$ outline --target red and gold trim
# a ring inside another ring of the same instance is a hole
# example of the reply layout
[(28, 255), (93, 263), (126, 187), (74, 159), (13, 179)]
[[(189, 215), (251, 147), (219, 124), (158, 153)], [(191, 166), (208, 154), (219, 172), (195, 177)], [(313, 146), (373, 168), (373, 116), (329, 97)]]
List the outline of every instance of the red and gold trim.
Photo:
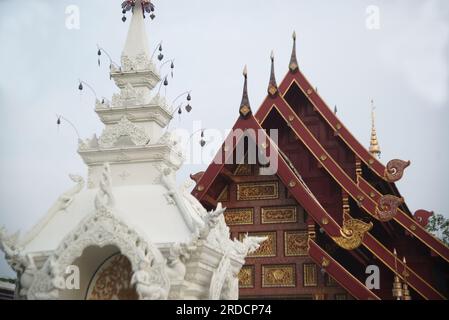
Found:
[(341, 286), (347, 290), (355, 299), (362, 300), (381, 300), (378, 296), (371, 291), (356, 278), (334, 259), (324, 250), (317, 244), (313, 240), (309, 240), (308, 245), (309, 247), (308, 252), (310, 257), (320, 266), (325, 269), (326, 273), (331, 277)]

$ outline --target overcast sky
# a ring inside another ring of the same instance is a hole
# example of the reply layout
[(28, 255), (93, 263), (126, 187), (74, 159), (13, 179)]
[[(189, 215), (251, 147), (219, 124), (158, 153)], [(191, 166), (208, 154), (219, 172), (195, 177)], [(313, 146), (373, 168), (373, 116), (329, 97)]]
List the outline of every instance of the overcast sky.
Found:
[[(175, 76), (167, 91), (168, 101), (185, 90), (192, 90), (193, 113), (172, 122), (171, 127), (183, 127), (190, 130), (194, 121), (201, 121), (200, 127), (224, 129), (231, 128), (237, 117), (241, 94), (243, 65), (248, 64), (250, 101), (255, 111), (265, 97), (269, 73), (269, 53), (275, 49), (277, 79), (281, 80), (287, 71), (291, 48), (291, 33), (296, 30), (298, 37), (298, 56), (300, 67), (330, 106), (338, 104), (338, 115), (361, 142), (368, 146), (370, 131), (370, 99), (374, 97), (377, 107), (377, 130), (384, 163), (393, 158), (409, 159), (413, 162), (398, 185), (412, 211), (422, 208), (449, 216), (448, 122), (449, 118), (449, 2), (445, 0), (387, 0), (381, 1), (347, 0), (343, 1), (323, 0), (304, 1), (296, 0), (155, 0), (157, 18), (151, 22), (147, 18), (147, 29), (151, 48), (163, 39), (165, 56), (176, 58)], [(106, 58), (99, 69), (97, 64), (96, 47), (97, 42), (119, 61), (129, 22), (121, 23), (120, 0), (22, 1), (0, 0), (0, 143), (2, 151), (0, 161), (0, 223), (12, 231), (29, 229), (46, 211), (60, 194), (72, 185), (67, 175), (72, 172), (86, 175), (86, 168), (77, 153), (77, 137), (69, 126), (56, 127), (56, 114), (62, 114), (75, 124), (84, 139), (102, 131), (102, 125), (93, 110), (93, 98), (88, 91), (79, 94), (77, 79), (81, 78), (93, 86), (99, 95), (110, 98), (117, 89), (109, 78)], [(80, 9), (80, 29), (66, 28), (66, 7), (74, 4)], [(379, 29), (367, 28), (368, 6), (379, 8)], [(207, 165), (187, 165), (179, 173), (179, 184), (186, 180), (189, 173), (203, 170)], [(0, 275), (12, 275), (0, 257)]]

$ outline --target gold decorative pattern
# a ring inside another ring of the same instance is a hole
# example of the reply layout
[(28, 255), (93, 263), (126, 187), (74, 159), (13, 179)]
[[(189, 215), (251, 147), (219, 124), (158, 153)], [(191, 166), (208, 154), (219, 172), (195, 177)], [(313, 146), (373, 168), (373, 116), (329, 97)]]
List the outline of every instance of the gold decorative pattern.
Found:
[(285, 256), (308, 256), (308, 233), (305, 231), (285, 231), (284, 234), (284, 244)]
[(234, 172), (234, 175), (239, 176), (248, 176), (252, 174), (252, 165), (248, 164), (239, 164)]
[(88, 291), (87, 300), (137, 300), (138, 296), (136, 290), (131, 285), (132, 269), (130, 261), (124, 256), (120, 254), (117, 254), (107, 260), (96, 273), (91, 283)]
[(330, 260), (325, 257), (322, 257), (322, 260), (321, 265), (323, 268), (327, 268), (330, 264)]
[(277, 87), (276, 87), (273, 85), (269, 85), (268, 92), (271, 96), (274, 96), (278, 91)]
[(252, 208), (236, 208), (232, 209), (227, 209), (224, 214), (225, 220), (227, 225), (231, 226), (234, 225), (244, 225), (253, 224), (254, 222), (254, 209)]
[(316, 238), (315, 224), (314, 222), (310, 222), (307, 227), (308, 229), (308, 238), (312, 240), (315, 240)]
[(369, 224), (359, 220), (355, 219), (348, 219), (344, 221), (343, 226), (340, 230), (341, 236), (337, 237), (331, 237), (341, 248), (348, 250), (353, 250), (357, 248), (362, 244), (364, 236), (374, 225), (370, 222)]
[(317, 272), (317, 268), (315, 264), (303, 264), (303, 286), (306, 287), (316, 287), (318, 284)]
[(243, 105), (240, 109), (240, 114), (245, 117), (251, 112), (251, 108), (247, 105)]
[(241, 269), (238, 275), (239, 283), (239, 288), (254, 288), (254, 266), (250, 266), (246, 265), (241, 268)]
[(358, 176), (362, 176), (363, 171), (362, 170), (362, 164), (360, 159), (358, 158), (356, 158), (356, 163), (355, 161), (356, 169), (356, 175)]
[(217, 200), (217, 202), (225, 202), (229, 200), (229, 188), (227, 185), (222, 191), (218, 197)]
[(243, 201), (246, 200), (262, 200), (277, 199), (279, 196), (278, 185), (278, 181), (273, 182), (251, 183), (243, 183), (237, 185), (237, 200)]
[(262, 287), (268, 288), (273, 287), (296, 287), (296, 270), (295, 265), (262, 265)]
[(276, 251), (277, 253), (276, 246), (276, 232), (251, 232), (249, 233), (239, 233), (239, 240), (241, 241), (245, 238), (246, 234), (250, 236), (263, 237), (268, 237), (265, 241), (261, 243), (258, 249), (254, 252), (248, 255), (247, 257), (255, 257), (253, 258), (262, 257), (272, 257), (276, 256)]
[(261, 220), (262, 224), (281, 223), (295, 223), (298, 221), (297, 216), (297, 208), (293, 206), (289, 207), (265, 207), (261, 209)]

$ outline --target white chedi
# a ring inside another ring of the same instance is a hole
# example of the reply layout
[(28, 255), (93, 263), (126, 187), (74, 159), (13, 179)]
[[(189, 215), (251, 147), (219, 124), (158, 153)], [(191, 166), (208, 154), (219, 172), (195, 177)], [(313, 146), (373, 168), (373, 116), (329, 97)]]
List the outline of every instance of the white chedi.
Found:
[[(101, 135), (80, 142), (78, 152), (87, 167), (87, 180), (78, 175), (69, 175), (75, 186), (61, 194), (47, 213), (33, 228), (22, 237), (17, 233), (12, 235), (0, 227), (0, 248), (5, 254), (7, 261), (18, 276), (16, 295), (17, 299), (96, 299), (125, 296), (118, 291), (133, 290), (138, 299), (238, 299), (238, 274), (248, 253), (254, 252), (265, 238), (247, 236), (241, 241), (230, 239), (230, 233), (223, 216), (225, 209), (219, 203), (216, 209), (208, 212), (190, 193), (188, 183), (178, 188), (175, 176), (183, 162), (179, 140), (166, 129), (172, 118), (165, 99), (152, 91), (160, 79), (149, 57), (147, 39), (140, 5), (136, 4), (122, 57), (122, 68), (111, 68), (111, 75), (120, 91), (113, 99), (112, 105), (96, 104), (96, 112), (105, 127)], [(103, 266), (108, 265), (118, 255), (123, 256), (131, 269), (122, 272), (118, 266), (111, 272), (102, 274)], [(80, 270), (79, 288), (73, 290), (67, 286), (67, 269), (72, 265)]]

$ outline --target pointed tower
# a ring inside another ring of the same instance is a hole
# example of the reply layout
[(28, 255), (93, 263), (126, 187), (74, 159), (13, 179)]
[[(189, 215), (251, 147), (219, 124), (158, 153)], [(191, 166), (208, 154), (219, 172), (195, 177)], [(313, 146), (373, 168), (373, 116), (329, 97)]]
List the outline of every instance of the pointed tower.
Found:
[(290, 72), (295, 73), (297, 70), (298, 72), (299, 66), (297, 61), (296, 52), (296, 32), (294, 31), (292, 35), (293, 41), (293, 46), (290, 60), (289, 67)]
[(371, 100), (371, 119), (372, 123), (371, 128), (371, 136), (370, 141), (369, 152), (374, 156), (380, 159), (381, 151), (378, 141), (375, 125), (375, 109), (374, 102), (375, 101)]
[(144, 184), (152, 181), (159, 175), (159, 169), (166, 166), (174, 170), (178, 169), (182, 163), (182, 155), (176, 141), (172, 141), (169, 133), (163, 134), (165, 128), (172, 118), (172, 111), (163, 97), (156, 93), (155, 87), (161, 80), (151, 59), (142, 7), (139, 1), (135, 1), (126, 41), (121, 58), (122, 67), (111, 66), (111, 75), (120, 91), (113, 95), (111, 104), (97, 102), (95, 110), (101, 120), (105, 125), (105, 129), (99, 138), (94, 137), (81, 142), (79, 148), (79, 153), (89, 168), (89, 175), (88, 186), (92, 188), (98, 186), (101, 170), (101, 163), (109, 161), (115, 179), (113, 179), (115, 185), (138, 184)]
[(274, 52), (272, 51), (270, 56), (271, 62), (270, 78), (268, 88), (267, 90), (269, 95), (272, 97), (274, 97), (276, 96), (278, 92), (278, 88), (275, 75), (274, 60)]
[(241, 117), (246, 118), (250, 115), (252, 114), (248, 95), (247, 80), (247, 66), (245, 65), (243, 72), (244, 80), (244, 84), (243, 88), (242, 99), (239, 110)]

